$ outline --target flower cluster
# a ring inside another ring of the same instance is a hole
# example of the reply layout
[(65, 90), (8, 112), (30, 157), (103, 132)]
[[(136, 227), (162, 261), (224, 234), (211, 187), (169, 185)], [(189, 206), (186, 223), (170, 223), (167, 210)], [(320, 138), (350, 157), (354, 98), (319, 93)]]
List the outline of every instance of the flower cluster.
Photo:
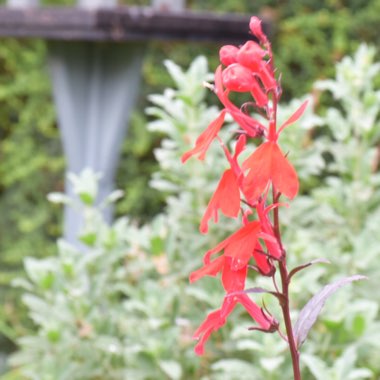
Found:
[[(256, 17), (251, 17), (250, 30), (255, 38), (238, 47), (230, 45), (224, 46), (220, 49), (220, 57), (221, 65), (216, 69), (214, 90), (223, 106), (222, 111), (196, 140), (195, 147), (182, 156), (183, 163), (193, 155), (203, 160), (210, 145), (215, 139), (219, 141), (230, 166), (224, 172), (201, 220), (200, 229), (201, 233), (207, 233), (210, 219), (217, 223), (219, 211), (230, 218), (241, 217), (242, 227), (204, 255), (203, 266), (190, 275), (191, 283), (205, 276), (215, 276), (221, 272), (221, 281), (226, 293), (221, 308), (209, 314), (197, 330), (194, 336), (198, 341), (194, 351), (200, 355), (204, 352), (204, 345), (212, 332), (222, 327), (238, 302), (244, 307), (258, 325), (257, 329), (272, 332), (278, 330), (278, 323), (268, 311), (261, 308), (244, 292), (246, 279), (251, 269), (265, 276), (274, 276), (277, 263), (284, 262), (286, 254), (282, 244), (275, 210), (281, 205), (278, 201), (281, 194), (290, 199), (295, 198), (299, 187), (297, 173), (278, 144), (279, 137), (284, 128), (293, 123), (301, 116), (306, 106), (306, 102), (281, 126), (277, 127), (277, 107), (281, 94), (281, 87), (274, 68), (271, 46), (262, 30), (261, 21)], [(236, 144), (225, 144), (218, 135), (228, 113), (241, 128), (237, 131)], [(248, 139), (261, 139), (261, 144), (244, 160), (239, 160), (240, 153), (246, 149)], [(230, 93), (248, 93), (252, 101), (237, 106), (230, 98)], [(254, 117), (255, 113), (262, 115), (267, 122), (260, 121)]]

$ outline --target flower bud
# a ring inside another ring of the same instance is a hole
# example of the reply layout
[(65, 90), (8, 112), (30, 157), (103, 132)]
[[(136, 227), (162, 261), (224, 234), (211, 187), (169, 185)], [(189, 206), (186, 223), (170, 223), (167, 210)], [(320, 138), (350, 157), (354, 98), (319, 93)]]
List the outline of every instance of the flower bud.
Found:
[(239, 51), (239, 50), (236, 46), (230, 45), (225, 45), (220, 49), (219, 54), (220, 61), (223, 65), (228, 66), (232, 64), (237, 62), (237, 55)]
[(265, 35), (262, 30), (261, 21), (258, 17), (252, 16), (254, 17), (251, 17), (249, 26), (252, 33), (255, 36), (261, 41), (259, 42), (266, 42), (267, 40), (266, 36)]
[(237, 61), (242, 65), (256, 72), (260, 71), (261, 67), (264, 63), (263, 59), (266, 54), (264, 50), (260, 46), (260, 45), (253, 41), (247, 41), (239, 50), (237, 56)]
[(232, 91), (239, 92), (247, 92), (251, 90), (254, 84), (254, 79), (251, 70), (239, 64), (235, 63), (230, 65), (225, 69), (224, 69), (222, 74), (223, 82), (224, 86), (228, 89)]

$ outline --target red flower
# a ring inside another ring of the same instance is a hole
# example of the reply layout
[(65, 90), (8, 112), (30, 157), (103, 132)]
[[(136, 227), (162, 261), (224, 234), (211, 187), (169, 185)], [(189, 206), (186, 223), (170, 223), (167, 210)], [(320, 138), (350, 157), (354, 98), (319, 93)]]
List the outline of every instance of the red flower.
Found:
[(299, 186), (297, 174), (294, 168), (283, 154), (280, 149), (277, 143), (272, 141), (268, 141), (259, 146), (243, 163), (243, 170), (249, 170), (244, 182), (244, 192), (247, 198), (251, 202), (256, 201), (260, 195), (266, 191), (270, 183), (281, 193), (291, 199), (295, 197), (298, 191)]
[(204, 263), (207, 264), (210, 262), (210, 256), (223, 250), (224, 250), (224, 255), (231, 258), (231, 268), (236, 271), (246, 266), (252, 255), (257, 243), (258, 236), (261, 231), (259, 221), (252, 221), (235, 232), (212, 249), (206, 252), (204, 259)]
[(195, 332), (193, 338), (199, 340), (194, 350), (197, 355), (202, 355), (204, 352), (204, 346), (212, 332), (216, 331), (226, 323), (227, 318), (231, 313), (237, 303), (241, 303), (251, 316), (259, 325), (262, 330), (273, 331), (273, 327), (277, 325), (277, 323), (273, 318), (266, 315), (264, 313), (246, 294), (242, 293), (237, 295), (225, 297), (221, 309), (211, 312)]
[(234, 171), (231, 169), (227, 169), (224, 173), (208, 205), (200, 224), (200, 231), (203, 233), (207, 233), (208, 229), (208, 221), (213, 217), (216, 224), (218, 220), (218, 210), (220, 209), (225, 216), (232, 217), (237, 217), (240, 209), (240, 192), (238, 183)]

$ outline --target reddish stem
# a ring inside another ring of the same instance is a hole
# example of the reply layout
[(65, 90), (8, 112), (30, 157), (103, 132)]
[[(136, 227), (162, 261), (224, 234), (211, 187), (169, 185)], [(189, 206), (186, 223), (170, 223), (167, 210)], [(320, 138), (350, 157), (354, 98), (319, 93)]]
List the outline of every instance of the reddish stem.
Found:
[[(300, 368), (299, 363), (299, 354), (294, 336), (293, 331), (292, 323), (290, 315), (289, 296), (289, 288), (290, 280), (286, 264), (286, 253), (282, 246), (280, 229), (279, 224), (279, 210), (277, 207), (273, 209), (273, 215), (274, 231), (283, 252), (283, 256), (279, 263), (280, 276), (281, 276), (282, 293), (284, 297), (284, 301), (280, 303), (282, 310), (284, 320), (285, 324), (289, 347), (291, 355), (293, 368), (294, 380), (301, 380)], [(273, 202), (275, 203), (278, 201), (279, 195), (273, 188)]]
[(290, 316), (289, 299), (289, 286), (288, 275), (285, 258), (279, 263), (282, 286), (282, 293), (284, 296), (285, 302), (281, 303), (281, 306), (285, 324), (288, 341), (289, 346), (291, 354), (293, 368), (294, 380), (301, 380), (301, 377), (299, 363), (299, 354), (296, 343), (294, 337), (292, 323)]

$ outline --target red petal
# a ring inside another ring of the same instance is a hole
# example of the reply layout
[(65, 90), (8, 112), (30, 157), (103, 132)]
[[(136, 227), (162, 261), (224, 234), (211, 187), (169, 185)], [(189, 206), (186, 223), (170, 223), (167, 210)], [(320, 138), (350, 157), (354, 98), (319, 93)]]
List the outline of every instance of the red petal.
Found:
[(254, 200), (258, 198), (266, 189), (268, 185), (269, 181), (271, 177), (271, 166), (272, 146), (269, 142), (262, 144), (244, 161), (242, 166), (243, 170), (250, 169), (248, 174), (244, 182), (244, 191), (246, 195), (249, 200)]
[(219, 52), (219, 56), (220, 60), (223, 65), (228, 66), (232, 64), (237, 62), (237, 55), (240, 49), (235, 46), (231, 45), (226, 45), (221, 48)]
[(307, 106), (308, 102), (308, 100), (306, 100), (293, 114), (279, 129), (277, 133), (278, 134), (280, 134), (284, 128), (285, 129), (288, 126), (296, 122), (303, 114)]
[(199, 339), (199, 341), (195, 347), (195, 353), (198, 355), (202, 355), (204, 352), (204, 346), (213, 331), (216, 331), (220, 328), (226, 323), (226, 319), (233, 310), (237, 302), (233, 297), (225, 297), (223, 304), (221, 309), (211, 312), (202, 323), (195, 332), (193, 338), (195, 339)]
[(241, 229), (241, 235), (232, 241), (230, 243), (225, 249), (225, 257), (231, 257), (231, 269), (236, 271), (246, 267), (252, 255), (252, 253), (256, 245), (258, 237), (257, 235), (260, 230), (260, 224), (257, 222), (251, 222), (246, 226)]
[(255, 321), (259, 324), (261, 328), (265, 329), (269, 329), (272, 325), (272, 321), (264, 314), (260, 307), (249, 298), (247, 294), (243, 293), (236, 296), (238, 302), (241, 303)]
[(269, 181), (271, 180), (275, 189), (291, 199), (297, 194), (299, 186), (297, 174), (294, 168), (283, 154), (278, 146), (275, 142), (269, 141), (259, 146), (255, 151), (243, 164), (243, 170), (251, 169), (245, 179), (244, 188), (244, 192), (249, 200), (255, 200), (265, 191)]
[(267, 37), (265, 35), (262, 30), (261, 21), (258, 17), (254, 16), (252, 16), (250, 20), (250, 24), (249, 24), (251, 32), (262, 42), (266, 42), (267, 41)]
[(224, 86), (228, 89), (232, 91), (239, 92), (247, 92), (251, 90), (255, 84), (255, 80), (252, 74), (251, 70), (239, 64), (235, 63), (229, 66), (225, 69), (224, 69), (222, 74), (223, 82)]
[(192, 283), (196, 281), (205, 276), (216, 276), (223, 268), (225, 260), (225, 256), (221, 256), (216, 259), (211, 262), (210, 262), (197, 270), (191, 273), (189, 279), (191, 284)]
[(239, 186), (235, 174), (232, 169), (227, 169), (224, 173), (208, 205), (201, 222), (200, 231), (203, 233), (207, 233), (208, 229), (208, 221), (213, 217), (216, 224), (218, 217), (218, 210), (219, 208), (226, 217), (237, 217), (240, 210), (240, 195)]
[(253, 256), (256, 262), (256, 264), (258, 268), (263, 275), (271, 275), (273, 272), (274, 268), (272, 264), (269, 261), (267, 256), (259, 252), (258, 251), (258, 250), (262, 250), (262, 246), (258, 243), (253, 252)]
[(227, 293), (230, 293), (243, 290), (245, 285), (245, 281), (247, 276), (248, 267), (246, 266), (241, 269), (236, 271), (231, 269), (231, 267), (226, 260), (226, 264), (223, 268), (222, 275), (222, 283), (224, 288)]
[(277, 144), (271, 143), (274, 145), (272, 153), (272, 180), (273, 184), (276, 189), (287, 197), (292, 199), (298, 194), (299, 184), (297, 174), (294, 168), (283, 154)]
[(208, 149), (213, 140), (216, 136), (223, 125), (226, 111), (223, 109), (216, 119), (212, 121), (206, 129), (198, 138), (196, 141), (195, 147), (189, 151), (183, 154), (182, 159), (183, 163), (187, 161), (190, 157), (196, 154), (199, 154), (199, 160), (203, 160)]
[(260, 66), (266, 63), (263, 60), (266, 54), (266, 53), (260, 46), (260, 45), (253, 41), (247, 41), (239, 50), (237, 57), (237, 61), (242, 65), (247, 67), (256, 72), (260, 71)]
[[(210, 257), (214, 254), (224, 249), (226, 250), (226, 255), (232, 257), (233, 259), (238, 257), (241, 255), (245, 257), (245, 251), (250, 249), (250, 253), (252, 252), (251, 245), (253, 242), (253, 236), (257, 240), (257, 236), (260, 231), (260, 223), (257, 221), (252, 221), (247, 224), (221, 242), (215, 247), (211, 250), (207, 251), (204, 257), (204, 263), (207, 264), (210, 262)], [(236, 250), (238, 246), (242, 246), (244, 248), (242, 252)], [(241, 269), (241, 264), (237, 267), (231, 269), (236, 270)], [(244, 241), (246, 241), (250, 246), (244, 246)], [(243, 244), (239, 243), (242, 242)]]

